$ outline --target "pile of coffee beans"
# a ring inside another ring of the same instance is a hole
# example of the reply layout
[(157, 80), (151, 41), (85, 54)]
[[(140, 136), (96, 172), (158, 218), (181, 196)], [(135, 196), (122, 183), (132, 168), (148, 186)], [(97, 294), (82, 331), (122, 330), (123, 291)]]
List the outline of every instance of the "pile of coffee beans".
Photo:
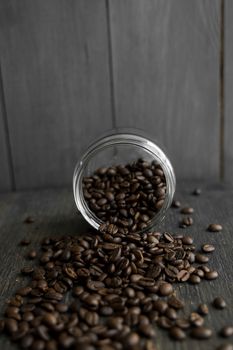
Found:
[(83, 182), (83, 194), (90, 209), (102, 222), (115, 224), (119, 227), (123, 227), (126, 231), (134, 232), (141, 231), (147, 227), (151, 220), (163, 206), (166, 192), (166, 181), (163, 170), (155, 161), (149, 162), (139, 158), (138, 160), (130, 164), (107, 167), (103, 167), (96, 170), (92, 176), (84, 177)]
[[(28, 283), (17, 291), (9, 301), (5, 313), (5, 318), (0, 321), (0, 329), (5, 332), (24, 349), (41, 350), (75, 349), (90, 350), (98, 349), (107, 350), (135, 349), (156, 350), (156, 325), (168, 332), (171, 338), (181, 342), (188, 336), (201, 340), (210, 338), (214, 331), (204, 325), (204, 318), (208, 311), (208, 306), (204, 304), (199, 305), (196, 311), (185, 316), (180, 314), (184, 308), (185, 302), (177, 296), (174, 286), (174, 282), (197, 284), (204, 280), (211, 280), (218, 277), (217, 271), (211, 270), (206, 264), (209, 259), (207, 255), (197, 252), (192, 237), (167, 232), (129, 233), (113, 224), (103, 224), (98, 232), (79, 237), (48, 238), (43, 240), (35, 256), (35, 265), (25, 266), (20, 273), (28, 277)], [(218, 308), (226, 307), (222, 298), (216, 298), (213, 303)], [(221, 329), (221, 335), (228, 336), (232, 333), (232, 327)], [(30, 244), (30, 242), (23, 240), (21, 244)]]

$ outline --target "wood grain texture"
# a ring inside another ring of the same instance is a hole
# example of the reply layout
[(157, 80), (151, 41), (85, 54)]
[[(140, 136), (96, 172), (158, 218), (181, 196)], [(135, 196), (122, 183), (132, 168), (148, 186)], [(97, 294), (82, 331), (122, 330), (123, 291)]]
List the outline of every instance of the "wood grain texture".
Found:
[(232, 136), (233, 126), (233, 63), (233, 44), (232, 40), (233, 26), (232, 20), (233, 12), (233, 5), (232, 1), (225, 0), (225, 21), (224, 34), (225, 38), (224, 47), (225, 45), (224, 54), (224, 89), (225, 93), (224, 102), (224, 172), (226, 181), (233, 183), (233, 140)]
[[(195, 182), (183, 182), (178, 184), (178, 190), (176, 196), (184, 205), (191, 205), (195, 210), (193, 217), (195, 222), (194, 226), (184, 230), (178, 227), (180, 216), (179, 209), (170, 209), (165, 221), (161, 226), (161, 230), (193, 235), (197, 249), (204, 243), (213, 243), (217, 249), (210, 256), (209, 266), (219, 271), (219, 279), (209, 282), (204, 281), (198, 286), (183, 284), (176, 286), (178, 294), (186, 300), (188, 309), (195, 310), (200, 301), (209, 304), (210, 314), (206, 318), (206, 322), (216, 333), (210, 341), (197, 341), (189, 339), (181, 343), (172, 342), (163, 331), (157, 330), (157, 337), (158, 349), (175, 350), (213, 350), (225, 340), (219, 338), (216, 334), (222, 326), (232, 323), (233, 313), (233, 301), (232, 297), (233, 289), (232, 281), (233, 265), (232, 257), (233, 195), (232, 187), (217, 185), (206, 185), (202, 183), (203, 194), (199, 197), (190, 195), (193, 189), (199, 185)], [(87, 232), (90, 228), (77, 213), (71, 191), (65, 190), (51, 190), (4, 195), (0, 195), (0, 310), (5, 309), (4, 302), (19, 287), (25, 283), (18, 273), (21, 267), (26, 264), (24, 256), (30, 248), (35, 246), (44, 237), (51, 236), (55, 237), (67, 234), (77, 235), (82, 232)], [(219, 311), (210, 306), (213, 298), (221, 294), (229, 304), (226, 310)], [(206, 227), (213, 222), (223, 223), (224, 229), (221, 233), (211, 233), (206, 231)], [(6, 350), (17, 349), (16, 345), (12, 345), (5, 337), (0, 337), (0, 348)], [(17, 244), (21, 239), (26, 237), (32, 240), (32, 246), (22, 248)], [(33, 224), (27, 225), (22, 222), (28, 214), (36, 220)]]
[(12, 180), (11, 182), (12, 175), (10, 172), (10, 160), (9, 158), (10, 156), (7, 143), (8, 142), (7, 138), (6, 125), (5, 126), (7, 116), (6, 116), (5, 112), (4, 100), (3, 87), (1, 83), (1, 73), (0, 76), (0, 160), (1, 164), (0, 171), (0, 192), (12, 190)]
[(109, 85), (108, 48), (105, 1), (70, 0), (32, 1), (27, 0), (20, 2), (12, 0), (0, 2), (0, 27), (2, 72), (10, 134), (12, 143), (13, 160), (17, 189), (50, 186), (58, 186), (62, 184), (71, 184), (73, 170), (76, 162), (87, 144), (101, 132), (102, 128), (107, 129), (112, 127)]
[(141, 128), (147, 131), (164, 146), (170, 156), (178, 177), (207, 178), (217, 179), (219, 175), (219, 59), (220, 38), (219, 34), (220, 18), (220, 0), (180, 0), (176, 1), (152, 0), (145, 1), (135, 0), (109, 0), (115, 101), (116, 109), (116, 125), (121, 126)]

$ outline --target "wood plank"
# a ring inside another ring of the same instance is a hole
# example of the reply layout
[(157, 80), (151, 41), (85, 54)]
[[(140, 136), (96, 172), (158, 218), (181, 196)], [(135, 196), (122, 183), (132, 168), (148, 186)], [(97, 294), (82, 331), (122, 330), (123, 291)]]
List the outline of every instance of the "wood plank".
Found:
[(224, 47), (225, 45), (224, 54), (224, 86), (225, 90), (224, 107), (224, 164), (224, 170), (225, 180), (233, 184), (233, 141), (232, 137), (233, 123), (233, 103), (232, 99), (233, 81), (233, 67), (232, 63), (233, 51), (233, 44), (232, 40), (233, 26), (232, 20), (233, 12), (233, 5), (232, 1), (225, 0), (225, 24), (224, 28), (225, 38)]
[[(0, 192), (12, 190), (12, 183), (11, 178), (12, 174), (10, 172), (10, 168), (9, 151), (7, 147), (7, 141), (6, 124), (5, 126), (7, 115), (6, 117), (4, 102), (4, 95), (3, 93), (1, 81), (0, 82), (0, 158), (1, 162), (0, 179)], [(1, 79), (1, 73), (0, 75), (0, 81)]]
[[(203, 282), (199, 285), (195, 286), (188, 284), (179, 285), (179, 293), (187, 302), (187, 306), (193, 310), (201, 302), (210, 303), (216, 295), (222, 295), (228, 303), (228, 308), (222, 311), (216, 311), (209, 305), (210, 312), (205, 322), (217, 332), (223, 325), (232, 323), (233, 311), (233, 303), (232, 296), (233, 290), (232, 279), (233, 267), (231, 263), (232, 251), (233, 201), (233, 189), (229, 187), (220, 185), (202, 184), (203, 193), (200, 197), (190, 196), (191, 191), (200, 184), (196, 182), (183, 182), (178, 184), (178, 190), (176, 196), (184, 205), (191, 205), (196, 210), (193, 215), (195, 222), (194, 226), (184, 230), (178, 227), (178, 221), (180, 217), (179, 210), (175, 209), (170, 209), (165, 221), (161, 226), (161, 230), (193, 235), (195, 243), (198, 248), (204, 243), (213, 243), (217, 249), (210, 257), (209, 265), (219, 271), (219, 279), (209, 282)], [(48, 236), (56, 237), (67, 234), (76, 235), (80, 233), (89, 231), (89, 227), (76, 211), (71, 190), (49, 190), (1, 195), (0, 196), (0, 310), (4, 309), (4, 302), (6, 298), (10, 297), (15, 290), (24, 283), (22, 277), (17, 273), (25, 264), (24, 256), (30, 247), (23, 248), (18, 246), (18, 242), (23, 238), (27, 237), (33, 241), (31, 247), (36, 246), (41, 239)], [(197, 350), (212, 350), (225, 341), (215, 335), (211, 340), (199, 342), (189, 339), (181, 343), (172, 342), (164, 332), (156, 329), (158, 349), (175, 350), (187, 350), (191, 348)], [(206, 226), (212, 222), (218, 222), (224, 224), (224, 230), (220, 233), (211, 233), (206, 231)], [(4, 337), (0, 337), (0, 348), (6, 350), (17, 349)], [(28, 214), (36, 220), (33, 224), (27, 225), (22, 222)]]
[(17, 189), (48, 186), (56, 186), (72, 183), (72, 175), (75, 164), (86, 145), (102, 132), (102, 128), (112, 128), (109, 86), (108, 47), (105, 0), (89, 1), (82, 0), (74, 1), (55, 0), (47, 1), (32, 1), (27, 0), (20, 2), (12, 0), (8, 2), (1, 2), (1, 54), (3, 81), (5, 93), (7, 114), (9, 119), (9, 128), (12, 141), (13, 158)]
[(134, 127), (146, 130), (166, 149), (174, 165), (177, 176), (183, 178), (206, 178), (219, 179), (219, 94), (220, 0), (179, 0), (175, 1), (153, 0), (144, 1), (136, 0), (109, 0), (113, 65), (114, 84), (117, 126)]

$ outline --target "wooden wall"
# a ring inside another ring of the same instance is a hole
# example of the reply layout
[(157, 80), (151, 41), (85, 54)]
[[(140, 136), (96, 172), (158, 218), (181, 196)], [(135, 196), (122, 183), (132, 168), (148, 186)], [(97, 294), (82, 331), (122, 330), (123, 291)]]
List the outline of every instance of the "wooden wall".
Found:
[(89, 142), (106, 130), (115, 127), (134, 127), (146, 130), (167, 150), (179, 178), (206, 179), (213, 181), (225, 179), (230, 180), (233, 167), (233, 143), (231, 135), (233, 124), (231, 116), (232, 104), (231, 93), (233, 86), (233, 66), (231, 60), (233, 52), (232, 25), (233, 5), (231, 0), (54, 0), (45, 1), (35, 0), (2, 0), (0, 7), (0, 190), (39, 188), (52, 186), (71, 185), (73, 169), (78, 158)]

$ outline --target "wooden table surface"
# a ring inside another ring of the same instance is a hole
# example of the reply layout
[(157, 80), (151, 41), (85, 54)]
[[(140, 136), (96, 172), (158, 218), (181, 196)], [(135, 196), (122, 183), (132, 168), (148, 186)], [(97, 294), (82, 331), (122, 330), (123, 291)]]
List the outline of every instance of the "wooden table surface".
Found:
[[(227, 309), (219, 311), (210, 306), (210, 312), (206, 319), (206, 324), (213, 328), (216, 334), (222, 326), (233, 323), (233, 255), (232, 251), (233, 243), (233, 189), (225, 185), (219, 185), (201, 184), (202, 192), (202, 196), (194, 196), (190, 194), (194, 188), (200, 185), (195, 182), (182, 182), (177, 185), (177, 192), (175, 197), (181, 201), (183, 205), (192, 205), (196, 211), (193, 215), (195, 224), (187, 229), (182, 229), (177, 226), (180, 216), (178, 209), (170, 209), (168, 215), (161, 226), (161, 230), (191, 234), (195, 238), (195, 242), (198, 248), (204, 243), (213, 243), (217, 249), (212, 253), (209, 265), (219, 271), (219, 279), (210, 282), (204, 281), (199, 285), (195, 286), (187, 284), (181, 284), (175, 287), (179, 290), (178, 294), (186, 300), (189, 309), (194, 310), (198, 303), (203, 302), (210, 304), (214, 297), (220, 295), (224, 297), (228, 305)], [(24, 283), (19, 273), (20, 268), (25, 264), (24, 254), (45, 236), (60, 236), (66, 234), (76, 235), (82, 232), (87, 232), (90, 228), (77, 211), (74, 202), (72, 193), (70, 189), (61, 189), (57, 190), (47, 190), (31, 192), (0, 194), (0, 308), (2, 312), (5, 307), (5, 300), (12, 295), (17, 288)], [(181, 349), (204, 350), (216, 349), (218, 345), (227, 341), (215, 335), (209, 341), (199, 341), (188, 339), (181, 343), (170, 340), (165, 332), (158, 330), (157, 344), (159, 350)], [(11, 350), (16, 349), (16, 345), (12, 344), (5, 336), (0, 336), (0, 350)], [(213, 233), (205, 231), (208, 224), (217, 222), (222, 224), (224, 228), (221, 233)], [(31, 246), (22, 248), (18, 244), (21, 239), (26, 237), (32, 240)], [(32, 216), (36, 221), (31, 224), (22, 223), (27, 216)]]

